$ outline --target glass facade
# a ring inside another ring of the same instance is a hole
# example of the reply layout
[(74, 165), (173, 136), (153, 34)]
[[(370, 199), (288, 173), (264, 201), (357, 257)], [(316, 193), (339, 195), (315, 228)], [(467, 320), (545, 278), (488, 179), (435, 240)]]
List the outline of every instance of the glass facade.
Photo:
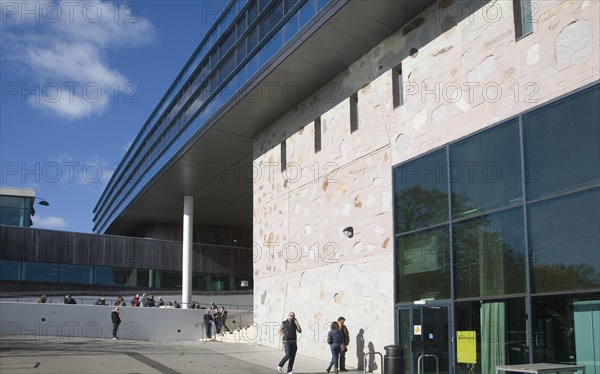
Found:
[[(423, 349), (440, 336), (422, 334), (425, 327), (417, 316), (432, 312), (432, 307), (450, 309), (447, 324), (453, 344), (448, 342), (448, 352), (428, 352), (439, 358), (450, 352), (449, 373), (452, 365), (457, 373), (493, 373), (497, 365), (545, 362), (585, 365), (587, 372), (600, 373), (600, 329), (589, 328), (600, 324), (600, 85), (595, 85), (398, 166), (393, 168), (395, 247), (395, 292), (398, 311), (397, 340), (411, 353), (405, 363), (407, 372), (416, 372), (417, 360), (430, 357)], [(460, 337), (473, 335), (475, 345), (463, 344)]]
[(32, 198), (28, 197), (12, 196), (6, 196), (2, 195), (0, 198), (0, 225), (6, 225), (24, 227), (31, 227), (32, 224), (31, 217), (33, 213), (32, 206)]
[[(141, 287), (147, 289), (176, 289), (181, 288), (182, 273), (178, 271), (172, 271), (126, 268), (103, 266), (62, 264), (26, 261), (0, 260), (0, 280), (34, 282), (62, 284), (75, 284), (120, 287)], [(231, 291), (252, 289), (252, 279), (233, 275), (193, 273), (192, 278), (192, 284), (194, 291)], [(242, 280), (247, 282), (242, 286)]]
[(239, 94), (245, 85), (251, 81), (256, 72), (266, 65), (284, 45), (301, 32), (302, 28), (315, 18), (332, 1), (314, 0), (252, 0), (240, 1), (232, 0), (212, 27), (146, 123), (119, 165), (95, 208), (95, 232), (103, 232), (144, 187), (184, 146), (221, 107), (233, 97)]

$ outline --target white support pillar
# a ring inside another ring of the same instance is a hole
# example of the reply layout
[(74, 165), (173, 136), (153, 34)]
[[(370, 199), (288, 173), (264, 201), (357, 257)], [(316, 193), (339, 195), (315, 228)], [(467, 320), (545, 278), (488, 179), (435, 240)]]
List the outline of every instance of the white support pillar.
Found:
[(184, 196), (183, 233), (182, 277), (182, 308), (187, 310), (191, 303), (192, 287), (192, 262), (193, 222), (193, 209), (194, 201), (193, 196)]

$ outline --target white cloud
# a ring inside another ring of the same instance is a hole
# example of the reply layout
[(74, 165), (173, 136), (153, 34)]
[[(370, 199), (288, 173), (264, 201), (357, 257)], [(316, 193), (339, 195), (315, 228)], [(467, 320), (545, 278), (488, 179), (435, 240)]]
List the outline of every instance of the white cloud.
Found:
[(56, 229), (61, 228), (65, 228), (67, 225), (65, 221), (62, 217), (52, 216), (42, 217), (44, 216), (34, 215), (32, 218), (33, 226), (37, 228)]
[(151, 42), (155, 36), (155, 30), (150, 22), (135, 15), (134, 3), (122, 4), (100, 1), (56, 1), (12, 2), (0, 0), (2, 24), (3, 28), (1, 39), (3, 45), (1, 59), (12, 63), (13, 70), (34, 80), (34, 95), (29, 95), (26, 100), (34, 107), (48, 111), (60, 117), (73, 120), (104, 113), (116, 91), (124, 90), (132, 84), (123, 74), (110, 66), (107, 57), (113, 49), (121, 47), (136, 47)]

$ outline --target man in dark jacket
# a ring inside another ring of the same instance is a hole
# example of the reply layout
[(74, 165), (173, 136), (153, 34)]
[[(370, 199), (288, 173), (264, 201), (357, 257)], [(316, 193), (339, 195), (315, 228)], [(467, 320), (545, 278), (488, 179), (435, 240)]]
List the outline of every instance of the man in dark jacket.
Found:
[(282, 322), (279, 328), (279, 333), (283, 338), (283, 343), (285, 352), (285, 356), (281, 360), (278, 365), (278, 373), (282, 373), (283, 365), (289, 360), (287, 374), (293, 374), (293, 366), (297, 350), (297, 332), (302, 334), (302, 330), (297, 320), (296, 320), (294, 312), (290, 312), (287, 319)]
[(117, 332), (120, 324), (121, 323), (120, 314), (120, 309), (117, 305), (112, 311), (111, 314), (111, 318), (113, 326), (112, 332), (113, 340), (118, 340)]
[(212, 332), (212, 328), (213, 316), (210, 309), (208, 309), (204, 315), (204, 321), (203, 319), (206, 336), (207, 339), (211, 339)]
[(350, 342), (350, 337), (349, 332), (346, 326), (345, 325), (345, 318), (341, 316), (337, 320), (340, 326), (340, 330), (342, 331), (343, 338), (343, 342), (344, 346), (343, 347), (340, 351), (339, 365), (340, 371), (348, 371), (345, 367), (345, 355), (348, 349), (349, 348), (347, 348)]
[(225, 323), (227, 318), (228, 313), (225, 308), (226, 307), (221, 307), (221, 322), (223, 327), (229, 332), (231, 331)]

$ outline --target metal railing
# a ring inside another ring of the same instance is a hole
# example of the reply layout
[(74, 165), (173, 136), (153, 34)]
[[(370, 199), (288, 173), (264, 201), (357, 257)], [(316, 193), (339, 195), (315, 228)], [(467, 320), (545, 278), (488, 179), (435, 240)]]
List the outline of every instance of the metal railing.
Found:
[(363, 366), (364, 370), (363, 373), (371, 372), (371, 370), (368, 370), (368, 357), (371, 355), (379, 355), (380, 357), (380, 366), (382, 374), (384, 369), (383, 364), (383, 354), (379, 352), (366, 352), (364, 355), (363, 362)]
[[(111, 293), (86, 291), (86, 295), (81, 295), (79, 291), (63, 291), (55, 292), (45, 293), (46, 299), (45, 303), (52, 304), (63, 304), (65, 296), (69, 295), (75, 300), (76, 304), (87, 305), (95, 305), (100, 297), (104, 297), (107, 306), (113, 306), (117, 297), (122, 296), (127, 306), (131, 306), (131, 302), (135, 294), (110, 292)], [(41, 296), (39, 292), (21, 292), (19, 293), (6, 293), (0, 294), (0, 301), (25, 302), (31, 302), (36, 303)], [(165, 307), (169, 307), (168, 303), (176, 300), (180, 307), (184, 304), (177, 301), (177, 297), (172, 294), (153, 294), (155, 305), (158, 308), (158, 298), (162, 297), (165, 303)], [(219, 303), (219, 306), (223, 306), (228, 310), (241, 310), (245, 311), (254, 309), (252, 304)], [(199, 309), (207, 309), (208, 305), (201, 304)], [(220, 296), (230, 296), (227, 294), (214, 294)], [(211, 296), (209, 295), (194, 295), (197, 296)], [(232, 296), (238, 294), (230, 294)]]

